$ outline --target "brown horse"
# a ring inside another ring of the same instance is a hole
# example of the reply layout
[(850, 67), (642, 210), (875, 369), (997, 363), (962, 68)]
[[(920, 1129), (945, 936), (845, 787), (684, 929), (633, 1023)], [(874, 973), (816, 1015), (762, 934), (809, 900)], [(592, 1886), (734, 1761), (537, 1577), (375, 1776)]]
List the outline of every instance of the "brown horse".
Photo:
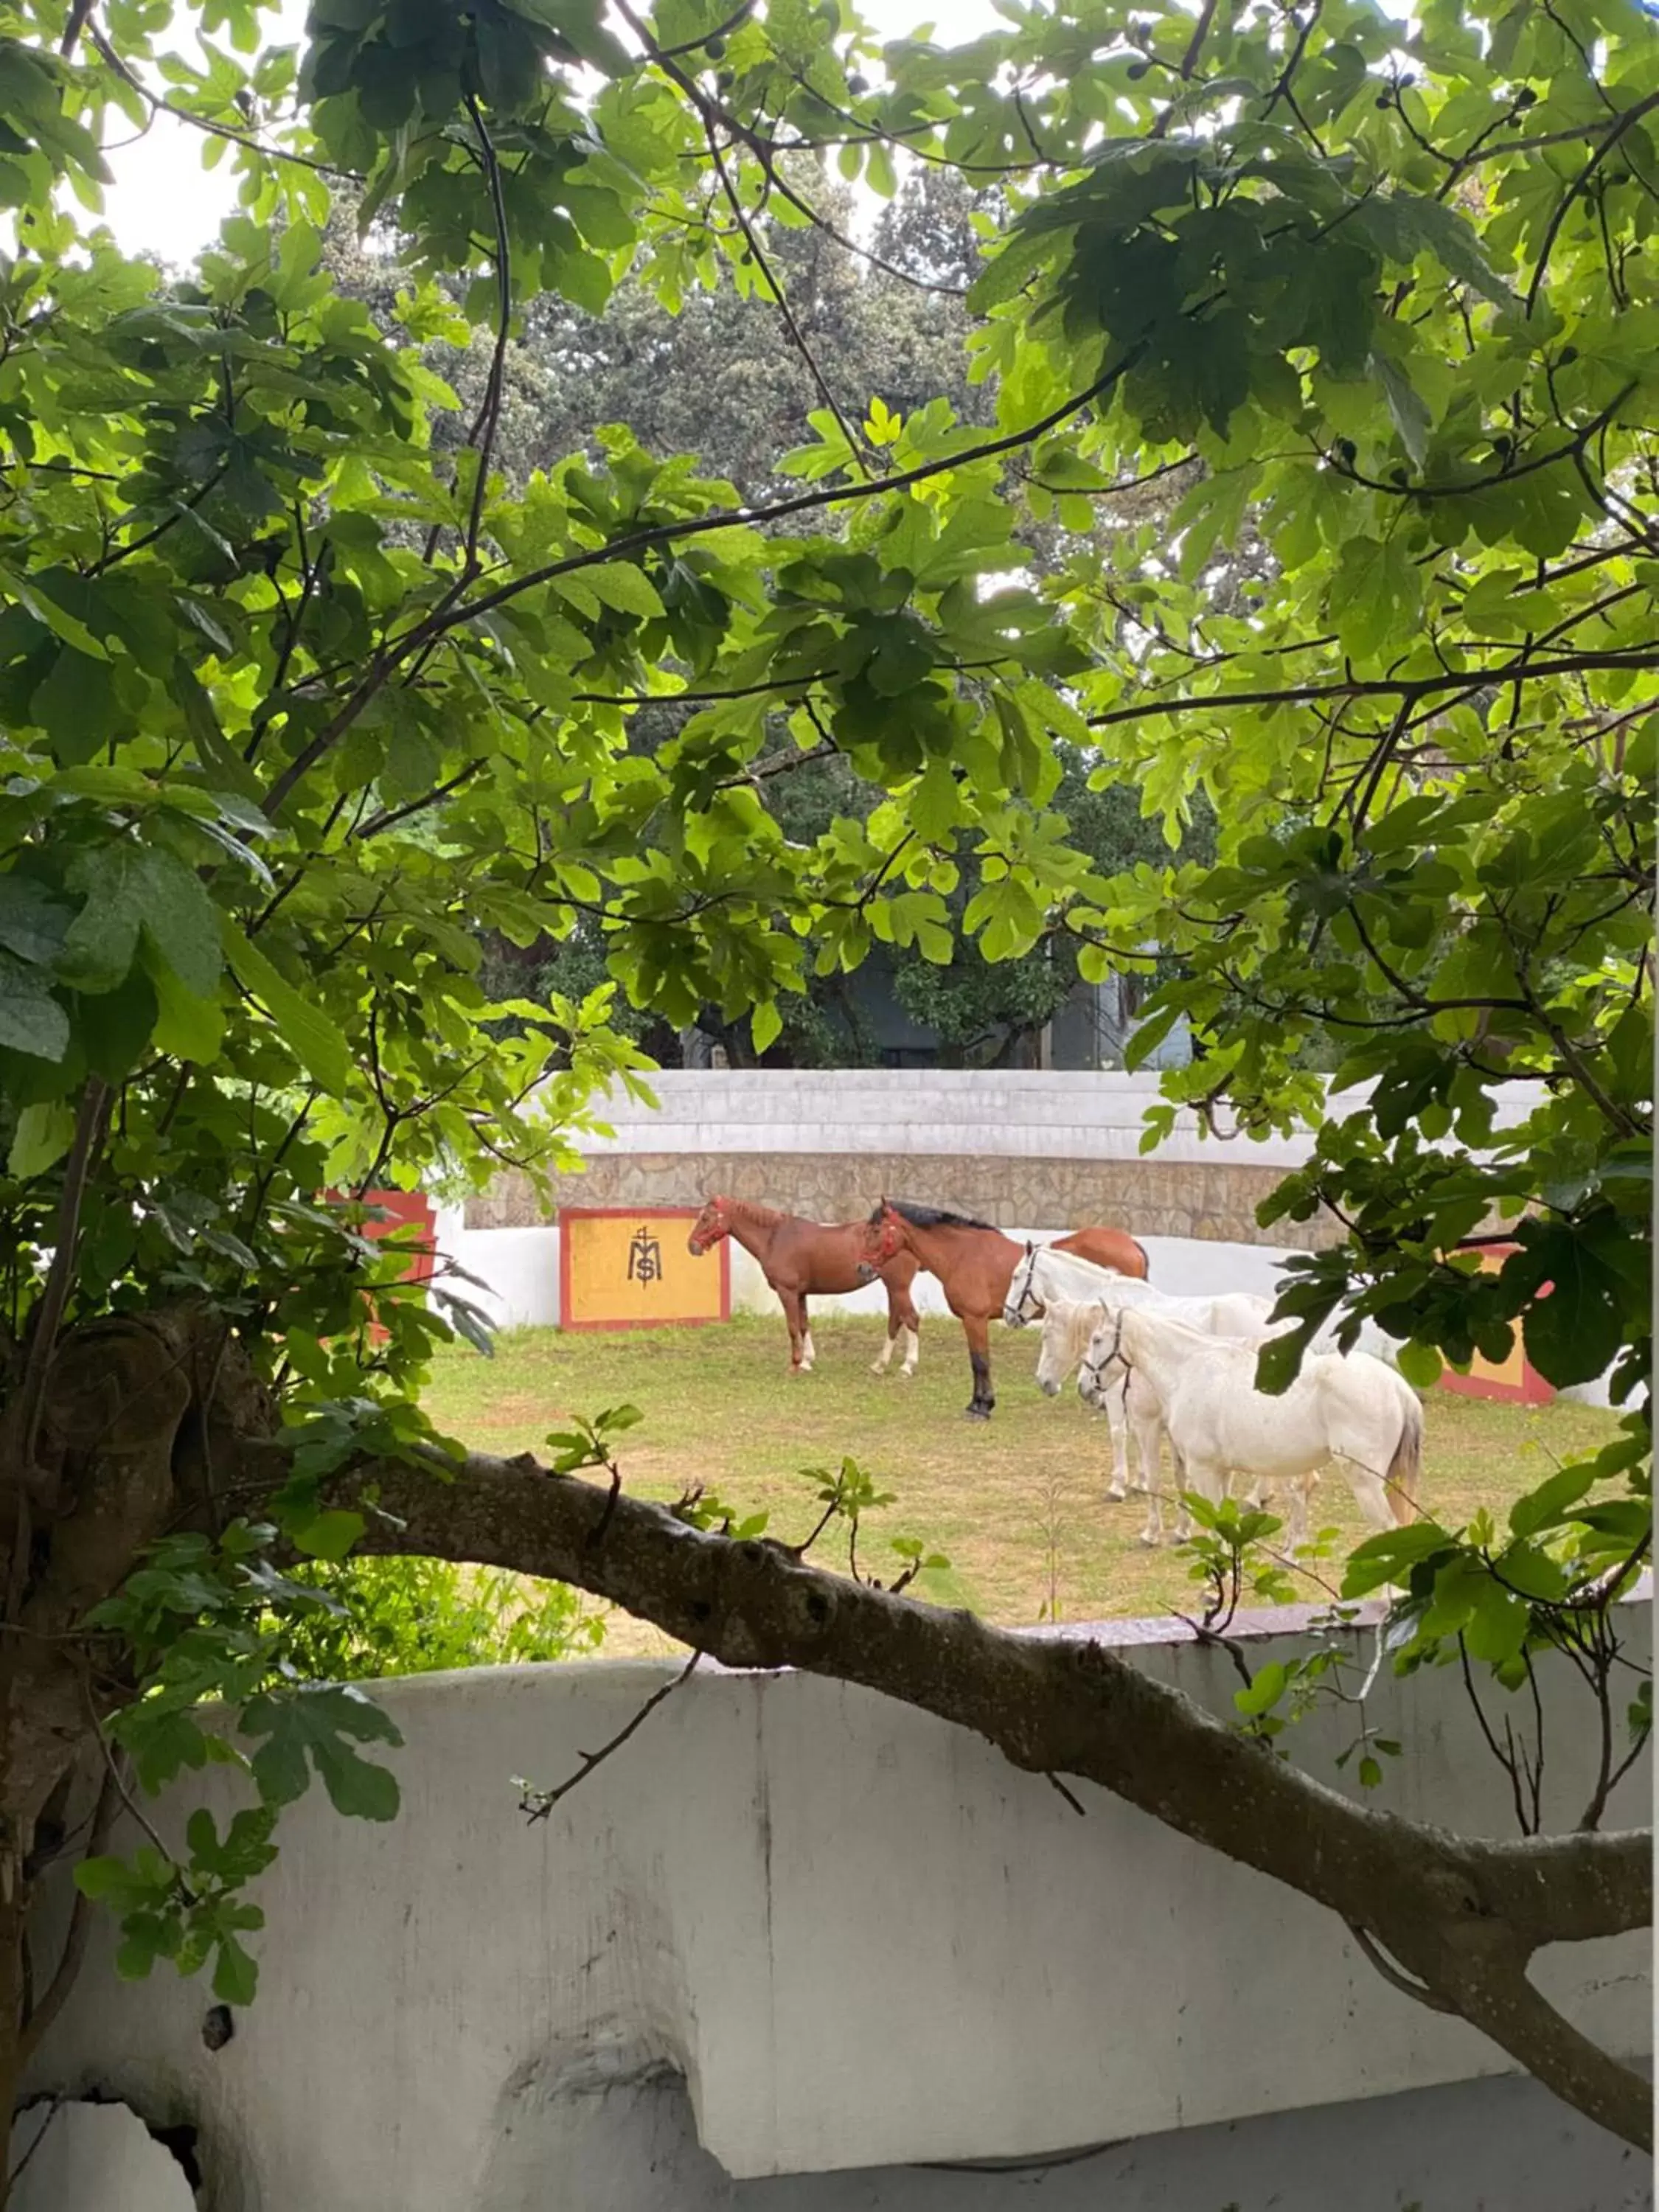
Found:
[(729, 1235), (758, 1261), (768, 1282), (782, 1304), (790, 1334), (792, 1375), (811, 1371), (815, 1358), (806, 1302), (809, 1296), (850, 1292), (878, 1276), (887, 1290), (888, 1340), (871, 1371), (885, 1373), (900, 1333), (905, 1336), (902, 1374), (914, 1375), (918, 1360), (920, 1317), (911, 1297), (911, 1285), (921, 1262), (899, 1251), (867, 1270), (862, 1264), (865, 1224), (823, 1224), (735, 1198), (716, 1196), (708, 1200), (690, 1233), (687, 1248), (696, 1256)]
[[(994, 1407), (988, 1342), (989, 1320), (1000, 1315), (1024, 1247), (986, 1223), (950, 1212), (884, 1199), (863, 1226), (863, 1255), (868, 1280), (902, 1253), (939, 1279), (951, 1310), (963, 1323), (969, 1352), (975, 1389), (966, 1412), (970, 1419), (988, 1419)], [(1056, 1247), (1129, 1277), (1144, 1279), (1149, 1272), (1145, 1249), (1124, 1231), (1091, 1226), (1056, 1240)]]

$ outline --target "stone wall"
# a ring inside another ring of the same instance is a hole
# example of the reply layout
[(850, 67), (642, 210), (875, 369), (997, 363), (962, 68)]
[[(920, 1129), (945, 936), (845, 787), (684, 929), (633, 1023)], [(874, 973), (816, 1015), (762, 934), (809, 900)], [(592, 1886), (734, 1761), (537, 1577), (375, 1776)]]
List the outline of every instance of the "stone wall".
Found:
[(1283, 1179), (1283, 1168), (1247, 1164), (1229, 1153), (1209, 1162), (918, 1152), (814, 1152), (770, 1150), (607, 1151), (590, 1154), (585, 1173), (557, 1177), (546, 1205), (524, 1176), (504, 1176), (465, 1208), (468, 1230), (532, 1227), (553, 1218), (560, 1206), (697, 1206), (716, 1193), (754, 1200), (822, 1221), (861, 1218), (884, 1194), (968, 1213), (1008, 1230), (1036, 1224), (1054, 1231), (1109, 1222), (1137, 1234), (1312, 1249), (1335, 1241), (1334, 1224), (1283, 1221), (1261, 1229), (1255, 1211)]
[[(1256, 1224), (1256, 1207), (1311, 1152), (1306, 1133), (1219, 1137), (1182, 1108), (1153, 1156), (1140, 1154), (1147, 1111), (1161, 1096), (1157, 1075), (1069, 1071), (659, 1071), (650, 1078), (655, 1103), (617, 1095), (599, 1108), (605, 1124), (580, 1139), (586, 1173), (557, 1178), (546, 1206), (525, 1179), (508, 1173), (465, 1209), (467, 1231), (540, 1228), (563, 1206), (699, 1205), (715, 1192), (745, 1197), (823, 1221), (863, 1218), (883, 1193), (975, 1215), (1000, 1227), (1050, 1231), (1110, 1222), (1140, 1236), (1311, 1250), (1338, 1241), (1334, 1223)], [(1530, 1084), (1512, 1085), (1499, 1106), (1500, 1127), (1528, 1112), (1542, 1092)], [(1331, 1095), (1328, 1110), (1337, 1119), (1364, 1103), (1358, 1091)]]

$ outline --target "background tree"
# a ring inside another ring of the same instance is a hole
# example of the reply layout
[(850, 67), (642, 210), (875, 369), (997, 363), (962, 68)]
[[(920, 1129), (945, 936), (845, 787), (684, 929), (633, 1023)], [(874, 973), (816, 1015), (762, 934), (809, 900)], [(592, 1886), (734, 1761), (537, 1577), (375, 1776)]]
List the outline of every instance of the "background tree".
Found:
[[(193, 1821), (180, 1858), (100, 1852), (82, 1870), (122, 1915), (124, 1971), (210, 1966), (229, 2002), (252, 1995), (248, 1881), (314, 1771), (342, 1811), (388, 1817), (392, 1771), (361, 1747), (392, 1727), (361, 1693), (272, 1681), (287, 1628), (317, 1594), (282, 1571), (358, 1551), (464, 1559), (580, 1584), (727, 1662), (795, 1664), (865, 1683), (983, 1732), (1018, 1765), (1085, 1777), (1321, 1900), (1397, 1984), (1474, 2022), (1563, 2096), (1635, 2141), (1648, 2134), (1648, 2084), (1576, 2033), (1528, 1981), (1542, 1947), (1644, 1925), (1650, 1911), (1646, 1837), (1451, 1838), (1369, 1809), (1093, 1648), (1002, 1637), (753, 1541), (701, 1532), (619, 1487), (619, 1413), (550, 1443), (554, 1465), (494, 1462), (432, 1435), (417, 1400), (431, 1345), (475, 1325), (452, 1279), (411, 1292), (349, 1194), (558, 1166), (602, 1082), (639, 1079), (603, 998), (529, 1007), (479, 982), (478, 929), (523, 945), (586, 929), (633, 1007), (682, 1028), (710, 1006), (764, 1052), (809, 972), (850, 974), (877, 942), (949, 959), (959, 933), (994, 962), (1066, 933), (1081, 969), (1180, 957), (1163, 1018), (1185, 1014), (1204, 1056), (1170, 1082), (1258, 1129), (1309, 1121), (1313, 1165), (1281, 1200), (1346, 1226), (1283, 1304), (1308, 1321), (1373, 1311), (1425, 1374), (1437, 1358), (1502, 1356), (1517, 1324), (1534, 1363), (1568, 1383), (1616, 1361), (1626, 1425), (1600, 1459), (1553, 1477), (1499, 1529), (1424, 1522), (1350, 1564), (1350, 1588), (1402, 1583), (1398, 1664), (1471, 1652), (1504, 1686), (1565, 1644), (1581, 1668), (1607, 1750), (1617, 1754), (1605, 1654), (1647, 1545), (1659, 46), (1626, 0), (1560, 0), (1548, 12), (1431, 0), (1413, 27), (1353, 0), (1282, 15), (1034, 11), (961, 51), (880, 47), (840, 10), (317, 0), (301, 66), (228, 0), (199, 28), (205, 58), (169, 52), (166, 11), (11, 5), (0, 21), (0, 176), (20, 250), (0, 290), (0, 1055), (6, 1282), (0, 1412), (0, 2110), (79, 1957), (25, 1961), (38, 1838), (64, 1820), (82, 1753), (102, 1763), (100, 1835), (123, 1798), (206, 1760), (246, 1764), (249, 1810), (222, 1835)], [(684, 453), (652, 453), (623, 424), (514, 483), (501, 455), (512, 343), (548, 294), (597, 315), (631, 270), (678, 307), (724, 265), (768, 294), (787, 338), (795, 316), (756, 224), (779, 201), (819, 229), (810, 156), (882, 189), (902, 155), (1002, 191), (969, 302), (975, 371), (994, 380), (995, 423), (962, 422), (945, 396), (901, 416), (834, 389), (777, 468), (794, 489), (736, 502)], [(167, 103), (229, 148), (244, 207), (189, 283), (167, 288), (70, 208), (96, 203), (101, 145)], [(1054, 739), (1097, 750), (1176, 851), (1212, 807), (1215, 862), (1104, 872), (1061, 823)], [(335, 183), (409, 244), (394, 347), (321, 258)], [(778, 795), (806, 764), (839, 759), (883, 796), (798, 840)], [(456, 410), (419, 349), (454, 334), (457, 312), (484, 335), (477, 404)], [(1168, 521), (1123, 537), (1108, 576), (1100, 506), (1180, 477)], [(1368, 1102), (1340, 1123), (1297, 1055), (1331, 1037)], [(670, 699), (695, 711), (654, 750), (629, 738), (632, 715)], [(1466, 1247), (1490, 1216), (1519, 1244), (1480, 1277)], [(1028, 522), (1077, 541), (1039, 575)], [(1545, 1103), (1500, 1125), (1515, 1080), (1541, 1078)], [(216, 1694), (240, 1720), (234, 1745), (193, 1717)]]

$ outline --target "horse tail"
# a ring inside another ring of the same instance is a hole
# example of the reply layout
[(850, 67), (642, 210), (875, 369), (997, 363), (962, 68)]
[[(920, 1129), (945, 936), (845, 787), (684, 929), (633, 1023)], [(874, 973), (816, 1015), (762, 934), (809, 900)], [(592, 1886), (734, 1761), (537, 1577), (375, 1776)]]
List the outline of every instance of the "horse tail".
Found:
[(1390, 1504), (1395, 1523), (1405, 1526), (1415, 1515), (1424, 1433), (1424, 1413), (1416, 1394), (1406, 1389), (1400, 1435), (1386, 1474)]

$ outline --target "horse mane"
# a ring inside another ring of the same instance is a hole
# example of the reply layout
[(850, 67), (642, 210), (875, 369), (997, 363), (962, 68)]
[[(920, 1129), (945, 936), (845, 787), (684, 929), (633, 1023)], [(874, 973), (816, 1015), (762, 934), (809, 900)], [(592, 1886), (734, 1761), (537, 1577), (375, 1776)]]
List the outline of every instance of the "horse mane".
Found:
[(1048, 1303), (1045, 1313), (1058, 1324), (1062, 1355), (1073, 1364), (1080, 1360), (1094, 1334), (1109, 1316), (1110, 1310), (1103, 1300), (1052, 1300)]
[[(957, 1228), (1000, 1234), (992, 1224), (980, 1219), (951, 1212), (891, 1199), (884, 1201), (884, 1205), (911, 1225), (921, 1228)], [(878, 1205), (867, 1218), (871, 1224), (878, 1224), (883, 1216), (883, 1205)]]
[(773, 1226), (788, 1218), (783, 1212), (757, 1202), (721, 1194), (715, 1194), (706, 1203), (721, 1205), (729, 1212), (749, 1220), (763, 1227)]

